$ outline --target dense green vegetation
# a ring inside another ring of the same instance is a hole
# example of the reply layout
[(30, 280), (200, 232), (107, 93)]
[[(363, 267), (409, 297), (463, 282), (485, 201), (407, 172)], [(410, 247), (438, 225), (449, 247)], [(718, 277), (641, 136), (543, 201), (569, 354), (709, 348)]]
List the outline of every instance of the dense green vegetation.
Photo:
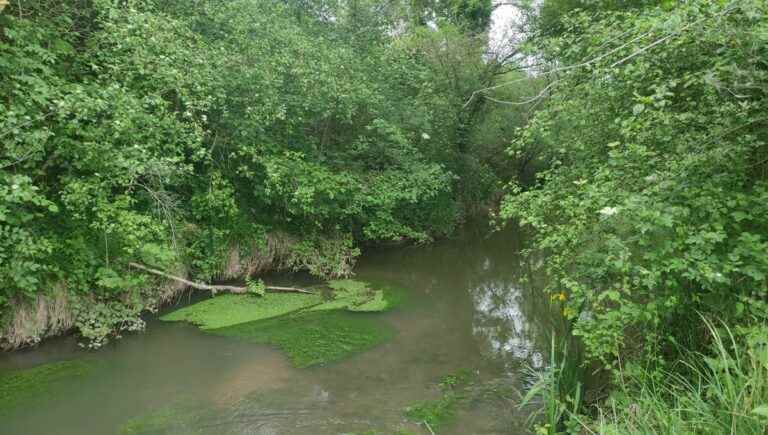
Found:
[(563, 412), (544, 431), (619, 433), (765, 433), (767, 395), (763, 382), (768, 372), (765, 354), (768, 286), (768, 157), (766, 118), (768, 111), (768, 24), (765, 0), (658, 2), (581, 2), (545, 0), (545, 13), (533, 19), (532, 50), (552, 67), (543, 74), (549, 82), (549, 97), (513, 143), (511, 152), (534, 149), (546, 169), (539, 173), (534, 187), (514, 186), (502, 205), (502, 217), (518, 220), (535, 229), (536, 246), (549, 255), (544, 266), (551, 280), (548, 289), (558, 298), (587, 357), (584, 364), (601, 367), (609, 376), (608, 399), (578, 402), (582, 395), (572, 382), (549, 383), (571, 394), (545, 394)]
[[(488, 0), (291, 0), (51, 1), (11, 2), (0, 15), (0, 313), (2, 347), (19, 347), (74, 327), (96, 347), (121, 331), (142, 329), (141, 313), (165, 303), (180, 290), (128, 266), (134, 261), (200, 281), (243, 279), (271, 269), (305, 270), (326, 280), (348, 276), (362, 247), (380, 243), (429, 240), (450, 234), (471, 213), (494, 209), (500, 222), (516, 221), (531, 231), (552, 300), (570, 325), (569, 338), (554, 344), (549, 368), (538, 377), (525, 402), (544, 401), (544, 418), (536, 429), (543, 433), (765, 433), (768, 415), (768, 7), (766, 0), (549, 0), (519, 3), (525, 13), (519, 44), (501, 55), (487, 52), (487, 32), (494, 3)], [(381, 311), (395, 303), (387, 293), (352, 281), (330, 281), (333, 300), (303, 295), (221, 296), (166, 316), (168, 320), (188, 320), (217, 333), (278, 345), (301, 366), (333, 360), (386, 339), (387, 333), (362, 315), (343, 311)], [(437, 403), (418, 407), (420, 417), (451, 411), (453, 405)], [(261, 281), (248, 281), (253, 294), (265, 292)], [(600, 386), (585, 384), (587, 372)]]
[[(138, 314), (172, 297), (170, 289), (127, 266), (134, 260), (203, 281), (242, 276), (275, 268), (304, 269), (323, 277), (347, 276), (362, 245), (390, 241), (425, 241), (448, 233), (498, 189), (501, 175), (496, 155), (477, 156), (485, 144), (473, 142), (474, 127), (492, 113), (481, 100), (465, 109), (462, 105), (474, 89), (488, 85), (508, 68), (502, 61), (483, 62), (484, 30), (489, 21), (490, 1), (415, 2), (335, 1), (128, 1), (88, 0), (69, 2), (39, 0), (10, 3), (0, 15), (0, 101), (2, 136), (0, 158), (0, 300), (6, 348), (29, 344), (73, 326), (98, 347), (113, 331), (142, 329)], [(22, 307), (34, 314), (56, 290), (65, 295), (66, 306), (28, 332), (14, 323)]]

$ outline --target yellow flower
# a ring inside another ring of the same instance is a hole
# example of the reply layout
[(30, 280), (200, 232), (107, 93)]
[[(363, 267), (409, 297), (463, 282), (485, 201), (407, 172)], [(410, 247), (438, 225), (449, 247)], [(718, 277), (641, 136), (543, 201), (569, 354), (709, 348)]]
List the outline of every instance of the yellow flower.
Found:
[(565, 301), (567, 297), (568, 296), (564, 293), (566, 292), (561, 292), (558, 296), (559, 300), (561, 301)]

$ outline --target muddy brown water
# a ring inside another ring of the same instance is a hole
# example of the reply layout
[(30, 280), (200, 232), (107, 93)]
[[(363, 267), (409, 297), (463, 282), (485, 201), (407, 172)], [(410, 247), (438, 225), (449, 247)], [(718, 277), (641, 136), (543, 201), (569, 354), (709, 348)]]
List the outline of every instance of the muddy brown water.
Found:
[[(448, 434), (525, 434), (528, 411), (517, 409), (517, 392), (525, 389), (524, 366), (542, 367), (548, 344), (548, 333), (556, 322), (539, 284), (519, 254), (525, 243), (516, 229), (491, 233), (483, 226), (470, 226), (454, 238), (426, 246), (393, 247), (366, 252), (358, 263), (355, 279), (385, 281), (409, 290), (404, 305), (380, 315), (397, 330), (394, 339), (366, 352), (326, 366), (295, 369), (278, 349), (205, 334), (190, 325), (149, 320), (146, 332), (127, 336), (95, 353), (79, 350), (73, 337), (49, 341), (35, 349), (0, 355), (0, 371), (23, 368), (66, 359), (84, 359), (98, 368), (89, 374), (65, 383), (32, 406), (22, 408), (0, 418), (0, 434), (29, 435), (102, 435), (128, 433), (157, 434), (301, 434), (402, 433), (429, 434), (429, 428), (406, 420), (402, 410), (418, 402), (441, 397), (437, 384), (443, 376), (462, 370), (474, 373), (474, 384), (462, 392), (464, 398), (453, 421), (436, 432)], [(271, 277), (287, 283), (305, 279), (299, 276)]]

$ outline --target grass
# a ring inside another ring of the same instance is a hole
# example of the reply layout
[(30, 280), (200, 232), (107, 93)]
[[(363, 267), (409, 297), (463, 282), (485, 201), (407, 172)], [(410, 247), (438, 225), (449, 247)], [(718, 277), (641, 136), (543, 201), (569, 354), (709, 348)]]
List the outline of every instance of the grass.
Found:
[(176, 423), (179, 415), (177, 410), (170, 406), (164, 406), (148, 414), (137, 417), (131, 419), (122, 426), (119, 431), (120, 435), (136, 435), (150, 433), (161, 433)]
[(684, 371), (663, 371), (660, 376), (648, 371), (635, 370), (627, 374), (619, 390), (600, 410), (595, 433), (610, 435), (627, 434), (694, 434), (765, 435), (768, 431), (768, 325), (753, 326), (737, 336), (726, 326), (719, 328), (705, 319), (706, 326), (712, 339), (712, 350), (710, 354), (692, 353), (683, 364)]
[(29, 369), (8, 372), (0, 375), (0, 415), (4, 414), (23, 406), (27, 406), (43, 400), (49, 395), (52, 390), (67, 380), (83, 376), (90, 372), (91, 366), (81, 361), (64, 361), (42, 365)]
[(190, 435), (207, 433), (200, 423), (205, 415), (205, 408), (194, 402), (183, 400), (158, 407), (147, 413), (129, 419), (118, 430), (119, 435), (139, 435), (166, 434), (170, 433), (184, 435)]
[(218, 329), (211, 329), (206, 332), (218, 335), (238, 338), (255, 343), (274, 345), (287, 354), (296, 367), (305, 367), (327, 364), (369, 349), (391, 338), (393, 331), (391, 327), (373, 317), (363, 314), (335, 310), (333, 311), (304, 312), (282, 317), (240, 324)]
[(631, 363), (618, 373), (616, 384), (609, 398), (596, 405), (592, 414), (587, 416), (580, 401), (581, 389), (566, 357), (555, 360), (555, 347), (552, 345), (552, 362), (549, 369), (535, 374), (536, 379), (520, 406), (535, 402), (541, 409), (534, 427), (536, 434), (549, 435), (571, 433), (602, 435), (665, 435), (680, 434), (715, 435), (768, 435), (768, 325), (761, 324), (739, 329), (736, 334), (728, 326), (717, 327), (711, 322), (704, 320), (711, 342), (711, 349), (707, 354), (691, 352), (672, 370), (650, 369)]
[(556, 339), (554, 334), (551, 339), (549, 366), (543, 371), (528, 367), (527, 372), (530, 385), (520, 404), (521, 408), (534, 403), (539, 407), (530, 414), (529, 421), (534, 426), (534, 430), (537, 435), (551, 435), (576, 431), (579, 425), (579, 419), (578, 415), (581, 410), (583, 390), (582, 383), (584, 376), (581, 366), (581, 360), (577, 352), (569, 353), (567, 342), (563, 343), (559, 349), (556, 345)]

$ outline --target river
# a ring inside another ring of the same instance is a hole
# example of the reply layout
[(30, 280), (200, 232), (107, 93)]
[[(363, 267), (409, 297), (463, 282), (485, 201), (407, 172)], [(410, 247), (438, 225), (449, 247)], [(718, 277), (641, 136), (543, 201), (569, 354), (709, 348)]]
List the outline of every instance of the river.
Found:
[[(0, 420), (0, 433), (20, 435), (98, 435), (128, 433), (159, 434), (293, 434), (392, 433), (429, 433), (427, 426), (406, 420), (403, 410), (416, 403), (441, 398), (440, 379), (452, 373), (471, 373), (473, 381), (463, 392), (454, 420), (436, 432), (448, 434), (525, 434), (528, 411), (516, 409), (520, 391), (525, 389), (524, 367), (542, 368), (548, 344), (547, 333), (556, 321), (537, 281), (520, 257), (524, 242), (515, 229), (492, 233), (482, 226), (468, 226), (457, 237), (425, 246), (391, 247), (364, 253), (356, 269), (356, 279), (386, 281), (409, 290), (405, 304), (381, 316), (397, 331), (393, 339), (369, 351), (326, 366), (295, 369), (280, 351), (269, 347), (206, 334), (191, 325), (149, 319), (146, 333), (129, 335), (96, 352), (81, 351), (72, 337), (51, 340), (34, 349), (0, 355), (0, 371), (27, 368), (49, 362), (72, 359), (83, 360), (98, 368), (86, 375), (62, 383), (32, 405), (15, 410)], [(294, 282), (308, 279), (300, 275), (279, 276), (276, 281)]]

